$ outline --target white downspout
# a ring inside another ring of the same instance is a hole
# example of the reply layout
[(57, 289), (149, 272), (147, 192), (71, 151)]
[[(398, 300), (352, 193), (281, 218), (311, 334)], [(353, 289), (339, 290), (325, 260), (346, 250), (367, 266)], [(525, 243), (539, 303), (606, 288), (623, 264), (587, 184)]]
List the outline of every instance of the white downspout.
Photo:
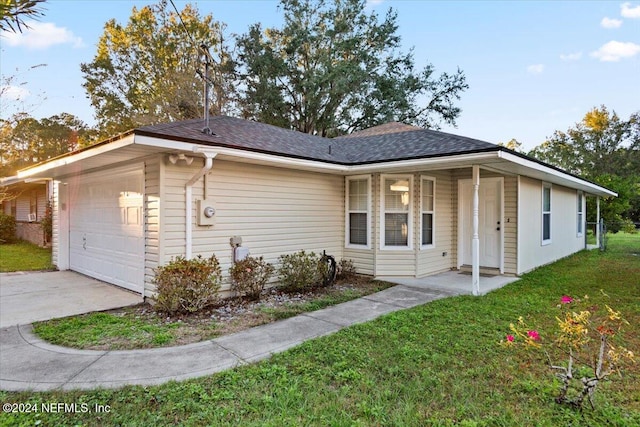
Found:
[(217, 153), (212, 153), (204, 152), (205, 159), (205, 163), (202, 169), (199, 170), (185, 185), (186, 202), (185, 227), (185, 255), (186, 259), (191, 259), (192, 255), (192, 229), (193, 225), (192, 214), (193, 210), (192, 203), (192, 188), (194, 184), (208, 172), (212, 169), (213, 163), (213, 159), (216, 157)]
[(480, 179), (479, 166), (474, 164), (472, 168), (473, 186), (473, 213), (472, 230), (473, 234), (472, 239), (472, 294), (476, 296), (480, 295), (480, 285), (479, 281), (480, 277), (479, 236), (479, 191)]

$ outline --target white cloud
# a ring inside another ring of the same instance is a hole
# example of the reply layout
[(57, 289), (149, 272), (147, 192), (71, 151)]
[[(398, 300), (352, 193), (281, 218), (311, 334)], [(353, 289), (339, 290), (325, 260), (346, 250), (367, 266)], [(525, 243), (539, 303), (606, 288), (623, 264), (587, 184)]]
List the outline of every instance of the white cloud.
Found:
[(605, 62), (617, 62), (623, 59), (632, 57), (640, 53), (640, 45), (630, 42), (626, 42), (610, 41), (602, 46), (596, 51), (590, 53), (591, 56)]
[(600, 24), (602, 28), (611, 29), (618, 28), (622, 25), (623, 21), (621, 20), (605, 17), (601, 20)]
[(628, 3), (623, 3), (621, 6), (621, 16), (625, 17), (626, 18), (640, 18), (640, 5), (633, 7), (632, 8), (631, 3), (627, 2)]
[(582, 52), (574, 52), (576, 53), (562, 54), (560, 55), (560, 59), (564, 61), (576, 61), (582, 58)]
[(543, 72), (544, 70), (544, 65), (542, 64), (532, 64), (534, 65), (529, 65), (527, 68), (527, 72), (531, 74), (539, 74)]
[(6, 99), (6, 100), (17, 101), (21, 100), (29, 96), (30, 92), (26, 89), (22, 87), (18, 86), (13, 86), (10, 85), (6, 86), (0, 86), (0, 97)]
[(30, 28), (21, 33), (16, 33), (6, 32), (5, 37), (6, 43), (10, 46), (23, 46), (29, 49), (45, 49), (54, 45), (61, 44), (71, 44), (76, 48), (85, 46), (82, 39), (75, 36), (69, 29), (62, 27), (58, 27), (53, 23), (45, 23), (35, 22), (29, 24)]

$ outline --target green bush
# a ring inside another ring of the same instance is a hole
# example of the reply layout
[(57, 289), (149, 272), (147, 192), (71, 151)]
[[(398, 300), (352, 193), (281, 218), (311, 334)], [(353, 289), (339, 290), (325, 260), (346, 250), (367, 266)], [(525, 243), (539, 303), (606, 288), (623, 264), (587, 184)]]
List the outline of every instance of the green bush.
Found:
[(44, 218), (41, 219), (40, 224), (43, 231), (45, 235), (45, 242), (50, 243), (52, 239), (53, 225), (53, 218), (52, 214), (53, 214), (51, 201), (48, 201), (47, 204)]
[(14, 217), (10, 215), (0, 212), (0, 243), (12, 243), (17, 240), (16, 235), (16, 222)]
[(258, 300), (266, 284), (274, 271), (274, 267), (265, 261), (262, 256), (257, 258), (252, 257), (248, 257), (243, 260), (237, 262), (228, 270), (231, 278), (231, 289), (239, 295), (247, 297), (254, 300)]
[(322, 272), (320, 266), (320, 256), (312, 252), (306, 252), (303, 250), (292, 254), (282, 255), (279, 257), (280, 265), (278, 272), (281, 287), (286, 291), (292, 292), (301, 291), (318, 285), (322, 280)]
[(634, 234), (638, 232), (633, 221), (632, 220), (627, 218), (622, 221), (621, 227), (621, 231), (625, 232), (626, 233)]
[(201, 256), (188, 260), (181, 256), (175, 257), (167, 265), (156, 268), (154, 281), (157, 289), (156, 310), (170, 314), (195, 312), (220, 302), (219, 290), (221, 285), (221, 270), (217, 257), (213, 254), (210, 258), (206, 259)]
[(341, 259), (337, 266), (337, 280), (350, 280), (354, 278), (356, 274), (356, 269), (354, 264), (352, 260), (348, 259)]

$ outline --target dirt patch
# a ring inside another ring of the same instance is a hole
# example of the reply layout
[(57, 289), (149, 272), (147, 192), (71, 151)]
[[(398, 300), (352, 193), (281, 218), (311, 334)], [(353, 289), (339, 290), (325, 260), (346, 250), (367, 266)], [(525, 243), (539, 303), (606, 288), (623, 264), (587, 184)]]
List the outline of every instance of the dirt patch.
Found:
[(115, 316), (138, 320), (150, 325), (165, 326), (167, 333), (172, 337), (165, 342), (148, 343), (132, 342), (125, 336), (121, 338), (111, 337), (98, 344), (83, 347), (87, 349), (102, 350), (144, 348), (190, 344), (241, 331), (253, 327), (294, 316), (301, 313), (312, 311), (384, 290), (394, 284), (363, 277), (339, 282), (331, 286), (297, 293), (286, 293), (276, 288), (271, 288), (264, 291), (259, 301), (250, 301), (240, 298), (225, 299), (221, 305), (205, 309), (196, 313), (169, 316), (158, 312), (149, 304), (141, 304), (134, 306), (111, 310), (104, 312)]

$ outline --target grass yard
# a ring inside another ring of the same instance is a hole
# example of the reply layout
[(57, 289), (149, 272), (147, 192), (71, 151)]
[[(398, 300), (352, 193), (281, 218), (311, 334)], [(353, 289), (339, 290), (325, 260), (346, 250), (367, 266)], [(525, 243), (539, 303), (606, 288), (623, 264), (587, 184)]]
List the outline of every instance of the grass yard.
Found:
[(508, 331), (509, 324), (521, 316), (544, 331), (554, 326), (559, 298), (563, 295), (579, 296), (590, 295), (595, 304), (603, 289), (610, 297), (602, 301), (622, 312), (630, 323), (627, 346), (640, 355), (640, 236), (619, 234), (610, 236), (608, 252), (583, 252), (525, 275), (522, 280), (482, 297), (464, 296), (435, 301), (426, 305), (388, 315), (371, 322), (348, 328), (336, 334), (311, 341), (263, 362), (199, 379), (150, 387), (128, 387), (117, 390), (33, 393), (0, 392), (0, 401), (22, 403), (57, 402), (109, 406), (110, 412), (13, 414), (0, 414), (0, 425), (124, 425), (131, 426), (168, 425), (201, 426), (217, 425), (268, 426), (329, 425), (338, 426), (640, 426), (640, 360), (625, 371), (623, 376), (601, 384), (596, 397), (596, 410), (587, 407), (580, 411), (553, 402), (559, 384), (552, 377), (541, 354), (518, 349), (507, 349), (498, 344)]
[(51, 261), (51, 248), (43, 248), (26, 241), (21, 242), (9, 244), (0, 244), (0, 272), (30, 271), (39, 270), (49, 270), (53, 268)]

